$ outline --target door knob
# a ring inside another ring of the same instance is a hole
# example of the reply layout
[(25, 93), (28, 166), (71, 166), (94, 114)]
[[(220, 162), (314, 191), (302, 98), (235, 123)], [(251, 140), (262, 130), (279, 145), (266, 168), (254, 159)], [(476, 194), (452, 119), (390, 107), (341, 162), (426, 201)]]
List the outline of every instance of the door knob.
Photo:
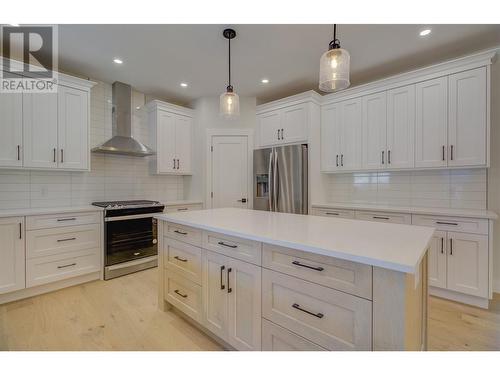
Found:
[(247, 199), (245, 198), (241, 198), (243, 199), (238, 200), (238, 202), (245, 203), (247, 202)]

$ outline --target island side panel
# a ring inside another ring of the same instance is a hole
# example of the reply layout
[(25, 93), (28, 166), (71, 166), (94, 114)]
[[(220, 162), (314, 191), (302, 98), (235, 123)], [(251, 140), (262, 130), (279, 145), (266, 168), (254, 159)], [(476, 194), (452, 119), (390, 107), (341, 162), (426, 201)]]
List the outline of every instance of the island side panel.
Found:
[(425, 254), (419, 266), (419, 272), (414, 275), (377, 267), (373, 267), (373, 350), (425, 350), (427, 346), (427, 258)]

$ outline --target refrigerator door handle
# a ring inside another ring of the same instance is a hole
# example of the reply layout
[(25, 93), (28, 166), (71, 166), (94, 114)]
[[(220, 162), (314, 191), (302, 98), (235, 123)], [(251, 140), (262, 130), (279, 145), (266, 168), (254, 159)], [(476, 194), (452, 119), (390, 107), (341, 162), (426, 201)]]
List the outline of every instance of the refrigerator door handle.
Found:
[(269, 158), (268, 177), (269, 188), (268, 190), (269, 210), (273, 212), (273, 200), (272, 196), (273, 190), (272, 186), (273, 182), (273, 177), (272, 173), (273, 173), (272, 169), (273, 155), (273, 149), (271, 149), (270, 157)]
[(278, 176), (278, 154), (276, 149), (274, 149), (274, 157), (273, 178), (273, 185), (274, 203), (274, 207), (273, 211), (279, 212), (278, 205)]

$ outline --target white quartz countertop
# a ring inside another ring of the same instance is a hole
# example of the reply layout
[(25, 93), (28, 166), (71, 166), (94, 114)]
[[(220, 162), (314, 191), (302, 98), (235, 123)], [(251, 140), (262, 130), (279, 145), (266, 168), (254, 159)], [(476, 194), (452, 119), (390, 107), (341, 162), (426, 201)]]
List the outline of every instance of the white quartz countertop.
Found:
[(448, 216), (491, 219), (497, 220), (498, 216), (495, 212), (489, 210), (473, 209), (436, 208), (424, 207), (400, 206), (402, 207), (380, 205), (345, 203), (316, 203), (311, 205), (313, 208), (342, 209), (372, 211), (380, 211), (396, 213), (422, 214), (425, 215)]
[(199, 200), (174, 200), (176, 201), (171, 201), (161, 202), (166, 206), (187, 205), (198, 204), (203, 204), (203, 201)]
[(157, 215), (158, 219), (201, 229), (309, 252), (338, 258), (407, 273), (415, 273), (428, 246), (434, 231), (433, 228), (410, 225), (383, 223), (306, 215), (301, 215), (232, 208), (180, 212)]
[(35, 208), (12, 209), (0, 210), (0, 217), (30, 216), (34, 215), (53, 214), (65, 214), (63, 213), (102, 211), (103, 209), (99, 207), (90, 205), (83, 205), (85, 206), (63, 207)]

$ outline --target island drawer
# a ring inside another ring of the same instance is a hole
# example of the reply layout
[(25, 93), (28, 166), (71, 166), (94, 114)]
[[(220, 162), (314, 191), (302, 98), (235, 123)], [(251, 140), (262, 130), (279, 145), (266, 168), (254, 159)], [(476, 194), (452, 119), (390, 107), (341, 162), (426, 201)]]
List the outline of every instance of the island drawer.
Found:
[(314, 254), (292, 249), (268, 244), (263, 244), (262, 263), (264, 267), (332, 288), (356, 295), (368, 299), (372, 299), (372, 267), (366, 265), (321, 255)]
[(164, 225), (164, 235), (168, 237), (197, 246), (201, 246), (202, 242), (202, 231), (198, 229), (187, 226), (182, 225), (169, 222), (165, 222)]
[(397, 213), (389, 213), (373, 211), (355, 211), (355, 218), (361, 220), (393, 223), (400, 224), (411, 224), (411, 214)]
[(204, 231), (203, 234), (203, 246), (205, 249), (214, 251), (230, 257), (238, 259), (257, 265), (261, 265), (262, 247), (261, 243), (256, 241), (248, 240), (236, 237), (224, 235), (219, 233)]
[(45, 284), (86, 274), (101, 270), (100, 261), (101, 254), (98, 249), (91, 251), (82, 251), (74, 253), (70, 253), (47, 256), (39, 258), (28, 259), (26, 263), (26, 286), (31, 287)]
[(164, 264), (166, 268), (170, 269), (191, 280), (198, 283), (201, 283), (201, 256), (201, 248), (169, 238), (166, 238), (164, 244), (164, 257), (165, 261)]
[(325, 351), (325, 349), (295, 334), (290, 331), (275, 324), (265, 319), (262, 319), (262, 350), (265, 351)]
[(34, 230), (26, 232), (26, 244), (27, 258), (32, 258), (86, 250), (100, 249), (100, 230), (99, 224), (90, 224), (88, 225), (83, 225), (67, 227)]
[(102, 220), (102, 212), (80, 212), (78, 213), (50, 214), (46, 215), (27, 216), (26, 221), (26, 230), (31, 230), (62, 227), (89, 224), (99, 224)]
[(202, 290), (201, 286), (171, 270), (166, 270), (164, 280), (164, 296), (165, 300), (196, 321), (201, 323), (202, 317)]
[(176, 212), (189, 211), (198, 210), (202, 210), (204, 205), (200, 204), (183, 204), (181, 205), (175, 205), (169, 206), (168, 204), (165, 208), (165, 212), (167, 213)]
[(263, 268), (262, 279), (262, 301), (263, 317), (329, 350), (371, 350), (372, 344), (372, 305), (371, 301), (332, 289), (269, 270)]
[(343, 218), (354, 219), (354, 211), (352, 210), (339, 209), (331, 208), (333, 209), (325, 208), (314, 208), (313, 211), (314, 215), (320, 216)]
[(488, 234), (488, 219), (467, 218), (459, 217), (434, 216), (424, 215), (413, 215), (412, 222), (414, 225), (429, 226), (442, 230), (482, 234)]

